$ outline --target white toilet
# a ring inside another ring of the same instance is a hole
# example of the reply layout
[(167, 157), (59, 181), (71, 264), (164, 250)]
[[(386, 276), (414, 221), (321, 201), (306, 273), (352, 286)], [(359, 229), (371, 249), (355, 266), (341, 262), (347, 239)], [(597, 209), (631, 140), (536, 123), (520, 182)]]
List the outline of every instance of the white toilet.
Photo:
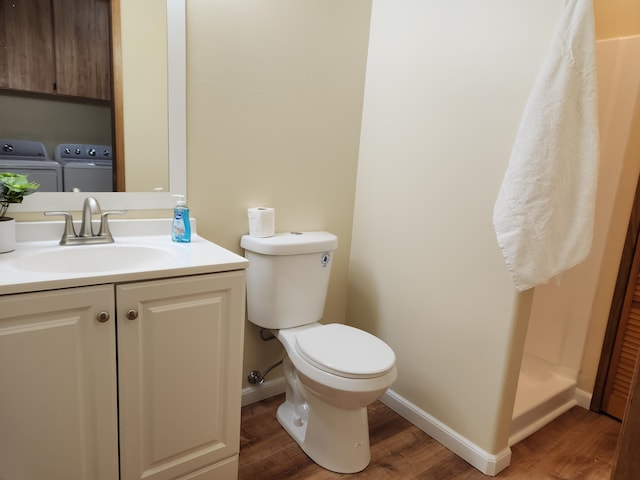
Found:
[(324, 325), (317, 322), (322, 318), (329, 280), (333, 252), (337, 247), (337, 236), (327, 232), (293, 232), (262, 238), (246, 235), (242, 237), (241, 244), (250, 263), (247, 273), (247, 304), (249, 321), (273, 332), (283, 345), (286, 353), (283, 364), (286, 381), (286, 401), (278, 408), (277, 419), (311, 459), (324, 468), (341, 473), (353, 473), (363, 470), (370, 462), (370, 453), (367, 408), (387, 390), (397, 377), (394, 351), (380, 339), (364, 331), (341, 324)]

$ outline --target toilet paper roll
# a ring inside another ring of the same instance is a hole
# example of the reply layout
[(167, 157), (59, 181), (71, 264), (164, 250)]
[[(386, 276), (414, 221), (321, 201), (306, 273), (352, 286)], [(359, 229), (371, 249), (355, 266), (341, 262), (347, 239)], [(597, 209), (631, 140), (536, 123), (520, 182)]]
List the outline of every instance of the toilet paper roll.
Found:
[(249, 232), (249, 236), (260, 237), (270, 237), (275, 235), (275, 209), (264, 207), (248, 208)]

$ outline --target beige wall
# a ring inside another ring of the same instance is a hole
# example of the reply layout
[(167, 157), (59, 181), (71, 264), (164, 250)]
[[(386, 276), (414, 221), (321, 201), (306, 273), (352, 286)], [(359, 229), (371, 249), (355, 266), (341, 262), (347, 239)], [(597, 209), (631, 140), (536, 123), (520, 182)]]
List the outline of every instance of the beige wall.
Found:
[(374, 0), (367, 72), (350, 268), (349, 322), (380, 336), (394, 348), (398, 361), (399, 378), (391, 389), (489, 453), (497, 454), (507, 447), (511, 414), (527, 322), (529, 298), (517, 295), (498, 247), (492, 224), (492, 211), (524, 105), (546, 52), (563, 7), (562, 2), (533, 0), (517, 2), (448, 2), (388, 2)]
[[(339, 237), (324, 321), (344, 322), (347, 297), (347, 267), (349, 255), (370, 9), (370, 0), (271, 0), (267, 2), (188, 0), (187, 5), (187, 85), (188, 199), (202, 235), (238, 253), (240, 237), (248, 231), (246, 209), (255, 206), (270, 206), (276, 208), (276, 229), (280, 231), (303, 230), (329, 230)], [(281, 349), (277, 341), (266, 344), (259, 340), (255, 327), (248, 325), (245, 337), (244, 371), (263, 370), (273, 361), (281, 357)]]
[(121, 0), (121, 24), (123, 95), (123, 117), (125, 148), (125, 170), (126, 190), (134, 192), (151, 192), (158, 188), (168, 191), (168, 142), (167, 85), (166, 6), (165, 2), (150, 2), (146, 0)]

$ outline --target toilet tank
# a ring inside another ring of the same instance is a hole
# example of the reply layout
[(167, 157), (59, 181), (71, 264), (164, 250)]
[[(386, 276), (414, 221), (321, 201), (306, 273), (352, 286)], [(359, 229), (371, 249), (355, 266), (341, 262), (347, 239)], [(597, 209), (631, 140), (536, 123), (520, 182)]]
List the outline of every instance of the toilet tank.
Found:
[(319, 231), (317, 232), (301, 232), (279, 233), (272, 237), (263, 238), (246, 235), (241, 238), (241, 245), (245, 250), (245, 256), (249, 261), (249, 266), (246, 272), (248, 321), (261, 327), (271, 329), (283, 329), (312, 323), (321, 319), (323, 315), (330, 275), (333, 253), (337, 246), (337, 237), (331, 233)]

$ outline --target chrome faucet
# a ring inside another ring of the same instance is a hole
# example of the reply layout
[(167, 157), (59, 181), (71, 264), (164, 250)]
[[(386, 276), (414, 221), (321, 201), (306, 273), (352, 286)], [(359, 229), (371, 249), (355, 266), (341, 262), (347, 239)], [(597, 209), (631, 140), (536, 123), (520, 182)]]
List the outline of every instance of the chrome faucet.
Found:
[(83, 211), (81, 227), (79, 234), (76, 236), (85, 238), (88, 237), (94, 237), (92, 219), (93, 214), (101, 214), (101, 210), (99, 205), (97, 201), (94, 197), (88, 197), (84, 199), (83, 207)]
[[(86, 197), (83, 204), (81, 228), (79, 234), (76, 234), (71, 213), (62, 211), (48, 211), (44, 212), (44, 216), (64, 216), (65, 220), (65, 226), (59, 245), (76, 245), (99, 244), (113, 243), (114, 239), (109, 229), (108, 220), (108, 216), (112, 214), (125, 214), (127, 210), (119, 210), (102, 212), (98, 202), (94, 197)], [(93, 215), (100, 215), (100, 228), (96, 235), (93, 229)]]

